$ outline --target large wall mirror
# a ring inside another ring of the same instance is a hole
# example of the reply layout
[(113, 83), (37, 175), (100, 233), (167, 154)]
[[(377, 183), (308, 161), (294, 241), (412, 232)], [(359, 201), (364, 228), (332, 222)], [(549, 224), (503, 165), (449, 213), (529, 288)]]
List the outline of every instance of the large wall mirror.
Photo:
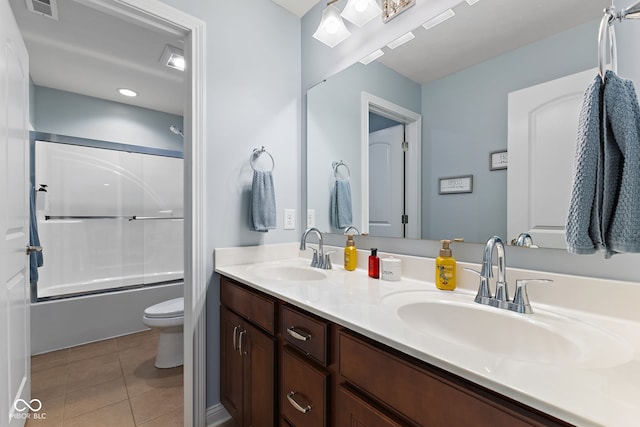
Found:
[[(611, 1), (601, 0), (557, 2), (552, 11), (541, 11), (538, 2), (505, 2), (482, 0), (470, 6), (464, 2), (454, 9), (456, 16), (427, 31), (423, 26), (412, 32), (416, 38), (394, 49), (383, 47), (384, 55), (368, 64), (357, 63), (311, 88), (307, 93), (307, 204), (316, 227), (325, 232), (342, 234), (347, 224), (373, 236), (416, 238), (432, 240), (462, 238), (467, 242), (484, 242), (493, 234), (510, 241), (529, 229), (531, 221), (514, 229), (508, 225), (508, 211), (521, 218), (536, 212), (535, 224), (552, 237), (534, 236), (534, 245), (559, 249), (564, 242), (561, 226), (569, 201), (556, 201), (569, 191), (575, 135), (565, 129), (537, 140), (537, 157), (531, 156), (531, 148), (521, 141), (518, 149), (513, 145), (518, 138), (513, 116), (524, 117), (534, 127), (519, 133), (542, 135), (559, 124), (573, 121), (576, 127), (582, 94), (597, 65), (597, 30), (602, 11)], [(529, 92), (550, 92), (557, 98), (573, 98), (572, 104), (558, 104), (552, 99), (541, 104), (557, 106), (538, 115), (538, 106), (526, 104)], [(566, 79), (588, 79), (570, 90)], [(548, 206), (563, 206), (551, 216)], [(544, 188), (559, 189), (553, 196)], [(351, 193), (343, 191), (346, 180)], [(538, 169), (530, 168), (534, 157)], [(528, 203), (522, 214), (517, 208)], [(539, 120), (529, 120), (536, 113)]]

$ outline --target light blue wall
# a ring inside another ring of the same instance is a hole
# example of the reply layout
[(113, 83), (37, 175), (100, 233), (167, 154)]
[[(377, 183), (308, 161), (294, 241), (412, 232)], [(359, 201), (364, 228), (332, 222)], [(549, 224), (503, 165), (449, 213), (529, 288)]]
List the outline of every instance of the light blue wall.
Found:
[(182, 117), (162, 112), (82, 95), (40, 86), (33, 86), (34, 116), (32, 123), (36, 131), (83, 138), (178, 151), (183, 152), (183, 138), (169, 131), (170, 124), (182, 128)]
[[(207, 406), (219, 403), (219, 277), (213, 273), (213, 252), (216, 247), (242, 246), (297, 241), (301, 235), (299, 222), (295, 230), (282, 230), (284, 208), (294, 208), (300, 213), (300, 146), (301, 82), (300, 19), (268, 0), (223, 1), (219, 0), (162, 0), (166, 3), (206, 22), (207, 64), (206, 86), (207, 138), (207, 244), (210, 255), (207, 271), (211, 280), (207, 297)], [(263, 234), (248, 230), (248, 198), (252, 174), (249, 164), (249, 157), (253, 149), (263, 145), (273, 155), (276, 164), (274, 172), (278, 229)]]
[(349, 168), (351, 175), (350, 181), (352, 194), (353, 225), (362, 231), (361, 170), (361, 101), (363, 92), (379, 97), (412, 111), (420, 113), (420, 86), (416, 83), (380, 63), (376, 62), (368, 65), (357, 63), (330, 79), (317, 85), (308, 91), (306, 116), (309, 133), (307, 156), (308, 156), (307, 173), (315, 178), (308, 181), (307, 194), (307, 208), (316, 210), (316, 227), (323, 231), (330, 231), (329, 210), (330, 193), (333, 182), (332, 162), (342, 160)]
[[(526, 46), (422, 86), (423, 142), (423, 163), (422, 235), (434, 240), (462, 237), (467, 241), (480, 242), (493, 235), (506, 236), (507, 212), (507, 170), (489, 171), (489, 152), (507, 149), (507, 107), (508, 93), (547, 81), (596, 67), (597, 63), (594, 44), (585, 42), (597, 34), (599, 21), (593, 21)], [(473, 194), (438, 195), (438, 177), (457, 176), (473, 174)]]

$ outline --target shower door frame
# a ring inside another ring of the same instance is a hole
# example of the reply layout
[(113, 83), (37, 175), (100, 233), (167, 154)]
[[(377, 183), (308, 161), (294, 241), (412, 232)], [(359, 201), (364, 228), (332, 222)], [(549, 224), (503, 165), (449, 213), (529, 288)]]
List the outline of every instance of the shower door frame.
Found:
[(205, 426), (206, 403), (205, 300), (208, 281), (207, 274), (206, 217), (205, 143), (206, 127), (205, 114), (206, 92), (206, 39), (204, 22), (180, 10), (155, 0), (75, 0), (82, 4), (137, 24), (184, 37), (185, 59), (188, 65), (185, 69), (185, 107), (183, 116), (184, 140), (184, 287), (184, 427)]

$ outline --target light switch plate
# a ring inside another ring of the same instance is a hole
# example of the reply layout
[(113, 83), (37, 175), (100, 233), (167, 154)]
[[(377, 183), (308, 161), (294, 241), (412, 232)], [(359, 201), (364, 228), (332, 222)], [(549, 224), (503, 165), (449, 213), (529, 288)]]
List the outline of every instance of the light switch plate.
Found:
[(307, 212), (307, 228), (315, 227), (315, 209), (308, 209)]
[(294, 230), (296, 221), (295, 220), (295, 209), (284, 209), (284, 229), (287, 230)]

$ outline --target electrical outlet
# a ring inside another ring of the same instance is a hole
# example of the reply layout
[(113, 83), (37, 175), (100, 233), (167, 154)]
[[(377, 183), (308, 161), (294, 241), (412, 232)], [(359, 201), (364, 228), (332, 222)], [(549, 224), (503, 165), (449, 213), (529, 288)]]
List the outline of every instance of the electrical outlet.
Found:
[(294, 230), (295, 228), (296, 221), (295, 220), (295, 209), (284, 209), (284, 229), (287, 230)]
[(307, 212), (307, 228), (315, 227), (315, 209), (308, 209)]

